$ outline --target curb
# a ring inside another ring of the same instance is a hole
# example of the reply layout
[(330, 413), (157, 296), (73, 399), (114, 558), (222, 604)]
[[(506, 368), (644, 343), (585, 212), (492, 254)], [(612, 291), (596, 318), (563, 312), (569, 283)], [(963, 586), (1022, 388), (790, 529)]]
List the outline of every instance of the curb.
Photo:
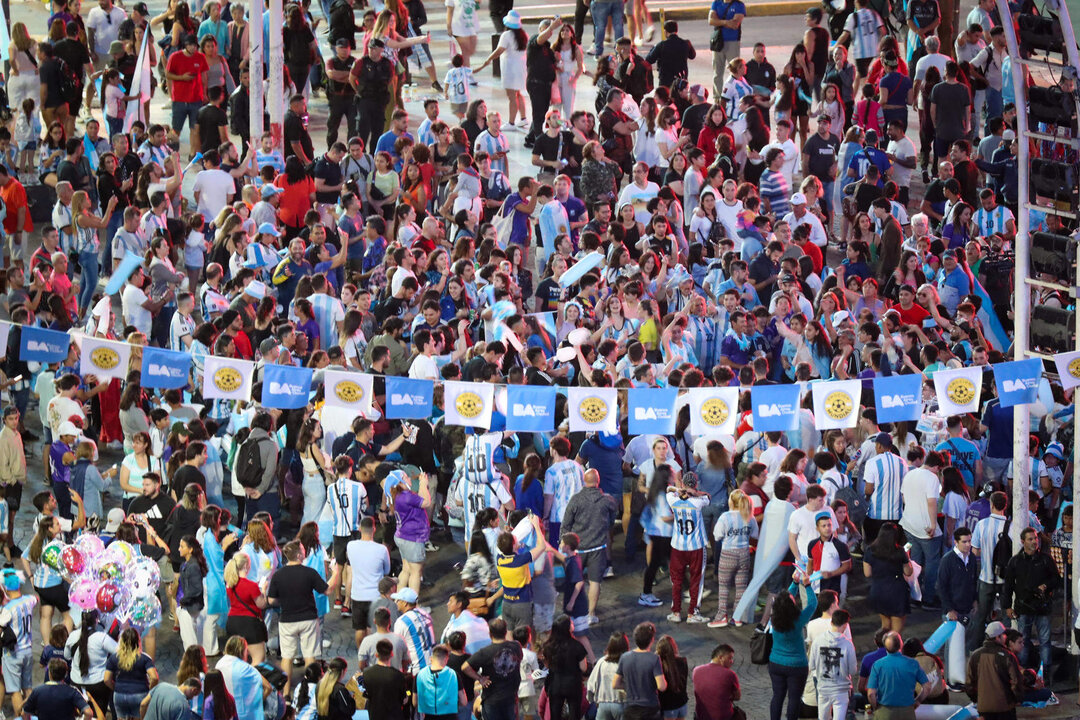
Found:
[[(812, 7), (819, 7), (821, 3), (814, 0), (775, 0), (775, 1), (747, 4), (747, 17), (765, 17), (802, 14)], [(681, 20), (704, 20), (708, 18), (709, 8), (704, 6), (673, 8), (663, 10), (666, 19)], [(522, 23), (537, 24), (542, 20), (552, 15), (521, 15)]]

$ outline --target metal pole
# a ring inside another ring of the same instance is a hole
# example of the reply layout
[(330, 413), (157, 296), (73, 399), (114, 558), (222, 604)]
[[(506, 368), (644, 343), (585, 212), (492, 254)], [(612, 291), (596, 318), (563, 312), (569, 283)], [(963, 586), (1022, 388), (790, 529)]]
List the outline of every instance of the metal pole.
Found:
[[(1014, 313), (1014, 359), (1021, 360), (1025, 358), (1029, 349), (1030, 289), (1027, 282), (1030, 270), (1029, 251), (1030, 217), (1026, 206), (1029, 201), (1029, 142), (1023, 131), (1029, 130), (1027, 113), (1026, 92), (1023, 63), (1015, 62), (1011, 66), (1013, 87), (1016, 99), (1016, 124), (1019, 139), (1018, 164), (1018, 203), (1017, 232), (1015, 244)], [(1030, 415), (1027, 405), (1015, 405), (1014, 410), (1013, 505), (1013, 521), (1009, 527), (1014, 549), (1020, 547), (1020, 533), (1029, 524), (1028, 495), (1030, 487), (1031, 462), (1029, 453)], [(1018, 44), (1010, 10), (1007, 0), (996, 0), (1001, 18), (1008, 18), (1003, 24), (1009, 55), (1014, 58), (1019, 57)]]
[[(267, 106), (270, 117), (270, 130), (275, 148), (283, 151), (283, 121), (287, 100), (284, 96), (283, 79), (284, 58), (283, 51), (283, 0), (269, 0), (269, 89), (267, 95)], [(302, 90), (307, 78), (291, 78), (298, 92)]]
[(249, 7), (249, 133), (251, 144), (257, 148), (263, 131), (264, 84), (263, 41), (263, 0), (251, 0)]

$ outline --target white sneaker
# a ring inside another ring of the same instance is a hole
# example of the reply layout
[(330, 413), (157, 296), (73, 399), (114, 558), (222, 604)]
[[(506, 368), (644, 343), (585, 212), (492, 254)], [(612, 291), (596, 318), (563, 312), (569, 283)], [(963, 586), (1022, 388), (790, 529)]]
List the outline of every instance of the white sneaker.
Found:
[(667, 614), (667, 620), (673, 623), (681, 623), (682, 621), (681, 615), (675, 612)]
[(515, 131), (519, 130), (518, 126), (510, 123), (503, 123), (500, 129), (504, 132)]
[(695, 610), (695, 612), (689, 616), (688, 615), (687, 622), (689, 624), (703, 624), (707, 623), (707, 619), (701, 615), (699, 611)]
[(729, 621), (727, 615), (719, 615), (707, 624), (709, 628), (724, 628), (729, 625)]
[(639, 595), (638, 604), (647, 607), (660, 607), (664, 603), (653, 594), (644, 594)]

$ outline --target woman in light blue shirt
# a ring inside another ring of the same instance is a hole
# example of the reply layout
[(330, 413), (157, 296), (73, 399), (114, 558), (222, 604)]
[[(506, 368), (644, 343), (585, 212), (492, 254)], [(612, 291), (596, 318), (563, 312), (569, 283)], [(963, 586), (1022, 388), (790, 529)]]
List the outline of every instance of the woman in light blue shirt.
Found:
[[(740, 490), (734, 490), (730, 495), (728, 501), (729, 510), (722, 514), (713, 528), (713, 537), (721, 546), (717, 572), (719, 591), (719, 605), (716, 617), (709, 623), (710, 627), (727, 627), (732, 608), (737, 605), (749, 582), (751, 569), (750, 539), (758, 537), (758, 525), (753, 515), (749, 498)], [(735, 626), (739, 627), (744, 624), (736, 619)], [(734, 582), (735, 594), (729, 592)]]

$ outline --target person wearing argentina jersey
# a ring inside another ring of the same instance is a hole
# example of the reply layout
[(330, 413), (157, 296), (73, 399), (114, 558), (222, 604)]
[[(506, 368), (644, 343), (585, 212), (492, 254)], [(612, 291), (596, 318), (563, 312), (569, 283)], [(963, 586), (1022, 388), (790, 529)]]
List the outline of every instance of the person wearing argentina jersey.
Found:
[(864, 524), (866, 545), (871, 544), (886, 521), (899, 521), (901, 514), (901, 486), (902, 480), (908, 469), (906, 462), (897, 455), (890, 434), (880, 431), (874, 439), (876, 455), (868, 461), (864, 467), (864, 492), (868, 501), (867, 515)]
[(980, 519), (973, 529), (971, 543), (972, 551), (980, 561), (978, 580), (978, 603), (971, 620), (969, 632), (979, 635), (989, 619), (997, 596), (1003, 589), (1004, 579), (996, 573), (994, 563), (995, 549), (999, 540), (1009, 532), (1009, 522), (1006, 514), (1008, 507), (1008, 495), (1001, 491), (994, 491), (990, 497), (991, 514), (987, 517)]
[(548, 540), (553, 543), (559, 543), (560, 529), (565, 509), (572, 496), (583, 488), (584, 469), (577, 461), (569, 458), (571, 451), (571, 444), (568, 438), (557, 435), (550, 443), (552, 462), (545, 475), (544, 482), (544, 515), (548, 525)]
[(409, 673), (415, 677), (419, 671), (430, 663), (431, 651), (435, 644), (435, 636), (432, 620), (429, 612), (417, 606), (418, 598), (416, 591), (411, 588), (403, 587), (390, 596), (395, 601), (400, 614), (393, 626), (393, 632), (405, 640), (409, 659)]
[(976, 227), (976, 236), (985, 238), (995, 234), (1003, 235), (1009, 242), (1016, 236), (1016, 222), (1012, 211), (1006, 207), (998, 204), (995, 192), (992, 188), (984, 188), (980, 193), (980, 208), (974, 213), (973, 222)]
[(697, 489), (698, 479), (695, 473), (688, 472), (681, 478), (681, 487), (671, 487), (667, 489), (667, 500), (674, 518), (671, 543), (670, 572), (672, 587), (672, 610), (667, 619), (672, 622), (681, 622), (682, 589), (685, 570), (689, 572), (689, 604), (687, 622), (691, 624), (703, 624), (708, 621), (699, 611), (699, 601), (702, 594), (707, 551), (707, 544), (705, 524), (701, 510), (710, 503), (709, 495)]
[[(338, 566), (343, 567), (342, 576), (342, 585), (347, 588), (351, 587), (352, 579), (352, 570), (348, 559), (347, 548), (350, 541), (359, 537), (361, 518), (366, 511), (368, 503), (366, 488), (362, 483), (353, 479), (353, 459), (347, 455), (339, 455), (334, 461), (334, 470), (336, 479), (327, 489), (327, 499), (332, 513), (331, 526), (333, 541), (333, 557)], [(336, 599), (338, 595), (338, 587), (332, 587), (330, 597)]]
[[(22, 555), (22, 566), (25, 573), (30, 579), (41, 605), (39, 624), (42, 638), (48, 638), (52, 627), (55, 613), (61, 613), (65, 624), (72, 626), (68, 595), (62, 576), (43, 561), (43, 548), (52, 541), (60, 538), (65, 524), (57, 515), (41, 516), (33, 538)], [(15, 692), (16, 688), (11, 684), (7, 684), (7, 693)], [(7, 657), (5, 652), (5, 670), (7, 662)], [(26, 691), (31, 688), (27, 684)]]
[(32, 689), (33, 651), (32, 652), (33, 636), (32, 626), (34, 609), (38, 604), (38, 597), (21, 594), (21, 579), (17, 571), (6, 568), (3, 572), (3, 585), (7, 600), (0, 611), (0, 627), (8, 627), (14, 632), (16, 640), (14, 647), (4, 649), (2, 660), (3, 678), (6, 692), (12, 695), (12, 705), (15, 713), (21, 716), (22, 705)]
[(501, 517), (514, 507), (512, 497), (503, 480), (502, 475), (494, 463), (494, 452), (503, 437), (501, 433), (470, 434), (466, 439), (465, 446), (461, 456), (460, 473), (454, 500), (457, 505), (464, 506), (464, 521), (466, 542), (471, 537), (475, 524), (476, 514), (485, 508), (491, 507), (499, 510)]

